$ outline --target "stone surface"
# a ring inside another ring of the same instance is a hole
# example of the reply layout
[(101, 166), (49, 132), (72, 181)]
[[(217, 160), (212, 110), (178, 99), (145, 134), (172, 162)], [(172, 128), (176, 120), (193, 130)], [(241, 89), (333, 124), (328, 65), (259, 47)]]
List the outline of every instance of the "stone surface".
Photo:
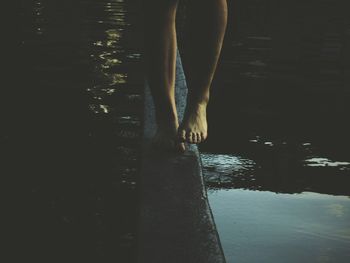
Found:
[[(139, 229), (138, 262), (147, 263), (188, 263), (225, 262), (223, 253), (211, 211), (208, 202), (202, 175), (200, 156), (197, 147), (193, 145), (188, 146), (188, 150), (183, 154), (158, 152), (150, 147), (150, 140), (154, 134), (156, 127), (154, 115), (154, 108), (149, 89), (146, 84), (145, 93), (144, 144), (142, 164), (140, 176), (140, 205), (141, 209)], [(186, 103), (187, 87), (181, 63), (178, 55), (177, 65), (176, 88), (176, 98), (179, 116), (181, 121)]]

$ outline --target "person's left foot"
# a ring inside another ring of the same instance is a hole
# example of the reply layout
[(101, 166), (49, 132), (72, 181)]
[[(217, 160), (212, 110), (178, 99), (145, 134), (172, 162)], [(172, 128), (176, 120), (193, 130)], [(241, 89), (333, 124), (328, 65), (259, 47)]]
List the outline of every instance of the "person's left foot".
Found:
[(171, 114), (167, 117), (163, 116), (163, 118), (159, 118), (157, 122), (157, 130), (155, 135), (152, 140), (152, 145), (156, 148), (160, 150), (183, 153), (186, 150), (185, 145), (183, 142), (179, 142), (177, 139), (178, 122), (177, 117), (172, 117), (176, 115)]
[(184, 144), (183, 142), (179, 142), (176, 137), (176, 129), (173, 131), (166, 129), (162, 128), (158, 128), (156, 133), (152, 141), (153, 146), (158, 149), (167, 151), (172, 152), (184, 153), (186, 149)]
[(200, 104), (192, 105), (188, 106), (185, 113), (184, 119), (178, 130), (178, 136), (180, 141), (189, 143), (196, 144), (203, 142), (207, 137), (207, 131), (208, 127), (207, 123), (206, 112), (207, 105), (207, 103)]

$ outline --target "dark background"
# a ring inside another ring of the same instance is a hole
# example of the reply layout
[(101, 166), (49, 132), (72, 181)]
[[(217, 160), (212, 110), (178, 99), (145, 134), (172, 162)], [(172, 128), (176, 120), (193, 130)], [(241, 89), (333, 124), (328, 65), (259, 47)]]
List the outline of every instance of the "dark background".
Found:
[[(4, 179), (5, 201), (9, 206), (9, 212), (4, 213), (9, 220), (4, 226), (10, 233), (7, 239), (13, 262), (31, 261), (46, 262), (131, 262), (135, 255), (137, 212), (137, 174), (142, 126), (142, 104), (143, 76), (140, 64), (142, 37), (140, 15), (140, 1), (106, 1), (31, 0), (19, 2), (16, 17), (8, 21), (11, 33), (8, 38), (15, 41), (4, 50), (7, 69), (2, 73), (6, 80), (1, 97), (1, 173)], [(280, 160), (273, 157), (282, 154), (295, 162), (305, 157), (303, 143), (312, 143), (308, 153), (349, 162), (349, 92), (350, 23), (346, 1), (336, 0), (279, 1), (275, 0), (229, 1), (229, 24), (221, 59), (214, 83), (209, 110), (209, 140), (200, 147), (202, 151), (216, 153), (241, 153), (253, 156), (265, 166), (280, 166)], [(342, 179), (337, 181), (327, 172), (322, 172), (326, 178), (319, 185), (314, 176), (307, 180), (306, 186), (312, 189), (315, 185), (324, 192), (347, 193), (348, 174), (341, 173)], [(267, 189), (281, 191), (281, 184), (273, 177), (266, 180)], [(287, 190), (294, 192), (295, 181), (288, 180)], [(272, 142), (275, 147), (267, 148), (265, 142)], [(282, 166), (282, 171), (290, 170), (290, 166)], [(180, 8), (185, 11), (185, 1)], [(258, 142), (251, 145), (252, 138)]]
[[(327, 147), (327, 151), (347, 151), (349, 144), (349, 126), (347, 121), (349, 113), (349, 58), (350, 54), (349, 35), (349, 19), (346, 13), (346, 1), (310, 1), (229, 1), (230, 14), (228, 30), (211, 102), (211, 138), (213, 143), (221, 150), (233, 151), (232, 142), (240, 141), (242, 136), (262, 136), (270, 139), (291, 140), (299, 142), (311, 142)], [(219, 138), (225, 138), (221, 143)]]

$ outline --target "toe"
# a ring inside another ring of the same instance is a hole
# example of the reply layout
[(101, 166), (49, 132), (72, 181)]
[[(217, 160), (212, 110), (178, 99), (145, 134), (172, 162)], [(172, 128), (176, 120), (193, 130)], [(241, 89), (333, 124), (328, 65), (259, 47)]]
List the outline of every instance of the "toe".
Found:
[(207, 133), (206, 132), (202, 132), (201, 135), (201, 140), (203, 141), (207, 139)]
[(178, 133), (178, 136), (181, 142), (182, 140), (182, 142), (186, 141), (186, 131), (184, 129), (180, 129)]
[(196, 133), (197, 143), (197, 144), (201, 143), (201, 138), (200, 133)]
[(190, 139), (191, 137), (191, 142), (192, 144), (196, 143), (196, 134), (193, 132), (191, 132), (191, 136)]
[(195, 144), (197, 143), (197, 140), (196, 133), (192, 133), (191, 139), (192, 137), (192, 143)]
[(192, 133), (191, 132), (187, 132), (186, 135), (186, 142), (191, 143), (193, 142), (191, 142), (192, 140)]
[(197, 133), (197, 143), (201, 143), (202, 142), (202, 138), (200, 133)]

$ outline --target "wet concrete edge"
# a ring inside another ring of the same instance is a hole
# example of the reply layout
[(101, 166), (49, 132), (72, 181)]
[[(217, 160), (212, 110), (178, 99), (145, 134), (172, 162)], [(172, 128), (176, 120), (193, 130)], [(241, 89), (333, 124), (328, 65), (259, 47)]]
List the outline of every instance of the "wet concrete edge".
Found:
[[(146, 263), (153, 262), (172, 263), (201, 262), (220, 263), (225, 262), (224, 256), (211, 210), (208, 201), (202, 173), (201, 159), (198, 149), (195, 145), (187, 145), (188, 150), (183, 154), (158, 152), (150, 147), (150, 140), (154, 135), (156, 128), (153, 102), (146, 82), (144, 100), (145, 108), (142, 163), (139, 183), (140, 212), (138, 236), (138, 262)], [(180, 58), (178, 53), (176, 72), (176, 101), (180, 122), (183, 116), (186, 103), (187, 90), (186, 82)]]

